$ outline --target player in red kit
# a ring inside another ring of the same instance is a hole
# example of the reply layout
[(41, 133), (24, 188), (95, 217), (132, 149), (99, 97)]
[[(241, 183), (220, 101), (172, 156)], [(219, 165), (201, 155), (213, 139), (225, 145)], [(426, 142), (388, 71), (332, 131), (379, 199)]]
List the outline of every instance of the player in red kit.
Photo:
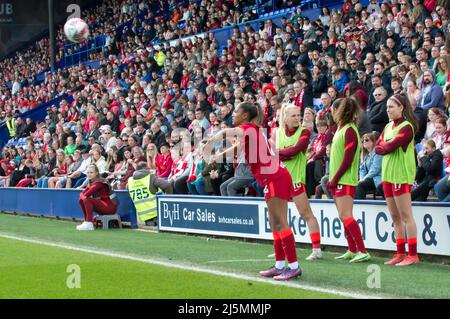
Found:
[[(295, 239), (287, 220), (288, 208), (288, 202), (292, 197), (293, 191), (292, 180), (288, 171), (280, 162), (278, 157), (272, 152), (266, 137), (259, 126), (261, 119), (262, 112), (257, 105), (245, 102), (237, 106), (233, 114), (233, 122), (236, 127), (220, 131), (209, 140), (205, 147), (205, 155), (207, 159), (214, 144), (228, 137), (235, 137), (239, 138), (239, 143), (222, 153), (211, 157), (210, 160), (218, 161), (222, 159), (224, 155), (237, 152), (244, 152), (245, 158), (255, 179), (264, 188), (264, 195), (269, 211), (269, 222), (273, 233), (276, 262), (274, 266), (264, 271), (259, 274), (266, 277), (272, 277), (276, 280), (288, 280), (301, 275), (301, 269), (297, 260)], [(288, 262), (288, 266), (285, 265), (285, 258)]]
[(87, 170), (87, 177), (89, 181), (89, 185), (80, 193), (79, 202), (84, 215), (84, 221), (81, 225), (77, 226), (77, 230), (87, 231), (90, 230), (94, 230), (93, 219), (93, 213), (94, 211), (101, 215), (111, 215), (116, 213), (117, 207), (117, 203), (110, 198), (110, 192), (111, 192), (109, 184), (104, 179), (100, 178), (100, 174), (98, 168), (95, 164), (91, 164)]

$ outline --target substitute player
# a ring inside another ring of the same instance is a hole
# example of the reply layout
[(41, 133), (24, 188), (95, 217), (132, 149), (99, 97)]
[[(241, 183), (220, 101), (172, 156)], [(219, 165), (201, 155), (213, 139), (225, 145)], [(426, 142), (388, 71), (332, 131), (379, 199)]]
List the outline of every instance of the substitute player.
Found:
[(350, 260), (351, 263), (366, 261), (370, 259), (370, 254), (366, 251), (359, 226), (353, 217), (353, 204), (356, 187), (358, 184), (358, 174), (360, 147), (360, 139), (357, 126), (356, 125), (358, 118), (360, 108), (357, 101), (352, 96), (334, 101), (332, 108), (332, 116), (337, 125), (337, 129), (332, 142), (330, 158), (329, 179), (327, 186), (332, 194), (341, 220), (344, 225), (344, 231), (348, 244), (348, 251), (335, 259)]
[(305, 191), (306, 167), (306, 151), (309, 144), (311, 132), (307, 129), (302, 128), (300, 125), (301, 109), (293, 104), (283, 104), (281, 111), (280, 122), (280, 126), (276, 132), (276, 147), (278, 150), (280, 159), (285, 165), (292, 177), (294, 190), (293, 199), (299, 213), (306, 221), (310, 235), (312, 246), (312, 253), (305, 259), (310, 260), (314, 260), (322, 258), (320, 239), (321, 237), (318, 223), (313, 213)]
[[(405, 266), (420, 263), (417, 251), (417, 227), (412, 213), (411, 196), (411, 186), (415, 179), (416, 170), (414, 146), (414, 133), (417, 129), (417, 125), (415, 120), (415, 116), (411, 107), (408, 97), (402, 94), (397, 94), (388, 99), (387, 104), (387, 113), (390, 120), (376, 144), (375, 150), (377, 154), (383, 155), (382, 162), (382, 182), (384, 193), (393, 222), (397, 247), (397, 251), (393, 258), (384, 264), (390, 265)], [(406, 237), (408, 244), (408, 255), (406, 255)]]
[[(272, 277), (276, 280), (288, 280), (301, 275), (301, 270), (297, 260), (295, 239), (287, 220), (288, 202), (292, 197), (293, 190), (291, 177), (284, 165), (280, 165), (279, 159), (271, 151), (266, 137), (262, 132), (259, 126), (263, 112), (255, 104), (244, 102), (239, 104), (233, 114), (233, 122), (236, 127), (222, 130), (212, 137), (205, 146), (205, 157), (209, 157), (209, 151), (215, 143), (229, 137), (238, 136), (239, 144), (210, 158), (215, 161), (221, 159), (223, 155), (233, 153), (237, 148), (240, 152), (244, 151), (245, 158), (255, 179), (264, 189), (265, 198), (269, 211), (269, 222), (273, 233), (276, 262), (274, 266), (267, 270), (260, 272), (261, 276)], [(288, 267), (284, 267), (286, 257), (288, 262)]]

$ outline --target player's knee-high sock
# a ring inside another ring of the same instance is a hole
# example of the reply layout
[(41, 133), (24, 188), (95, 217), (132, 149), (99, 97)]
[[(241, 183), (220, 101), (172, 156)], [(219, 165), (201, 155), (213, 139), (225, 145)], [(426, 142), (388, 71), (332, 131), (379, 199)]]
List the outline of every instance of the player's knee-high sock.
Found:
[(286, 258), (285, 253), (283, 247), (281, 236), (279, 232), (273, 232), (274, 246), (275, 257), (276, 263), (276, 268), (280, 269), (285, 267), (285, 260)]
[(357, 251), (356, 244), (347, 227), (345, 225), (344, 228), (344, 234), (347, 240), (348, 246), (348, 250), (353, 253), (356, 253)]
[(348, 228), (349, 232), (353, 239), (356, 245), (358, 251), (363, 252), (361, 253), (366, 253), (366, 251), (364, 243), (362, 237), (361, 231), (358, 224), (357, 223), (354, 219), (353, 217), (350, 217), (344, 221), (344, 225)]
[(281, 231), (280, 230), (280, 235), (282, 242), (285, 254), (287, 258), (289, 264), (289, 268), (294, 269), (298, 267), (296, 249), (295, 239), (293, 234), (291, 228), (288, 228)]

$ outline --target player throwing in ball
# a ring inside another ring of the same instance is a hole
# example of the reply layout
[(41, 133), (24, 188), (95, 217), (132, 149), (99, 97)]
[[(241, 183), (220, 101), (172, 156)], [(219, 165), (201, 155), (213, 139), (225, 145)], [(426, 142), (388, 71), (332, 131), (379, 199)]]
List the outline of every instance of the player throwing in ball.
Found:
[[(261, 119), (263, 113), (257, 105), (246, 102), (238, 104), (233, 114), (233, 122), (235, 127), (220, 131), (209, 140), (205, 147), (205, 155), (207, 159), (214, 144), (226, 138), (235, 136), (239, 139), (239, 143), (220, 154), (215, 155), (210, 159), (215, 161), (219, 160), (225, 155), (236, 151), (244, 152), (245, 158), (255, 179), (264, 189), (264, 194), (269, 212), (269, 222), (273, 233), (276, 262), (274, 266), (264, 271), (259, 274), (266, 277), (272, 277), (276, 280), (288, 280), (300, 276), (302, 272), (297, 260), (295, 239), (287, 220), (288, 206), (288, 201), (292, 198), (293, 190), (291, 177), (287, 169), (280, 162), (277, 156), (272, 152), (267, 140), (260, 127)], [(285, 264), (286, 258), (288, 262), (287, 268)]]

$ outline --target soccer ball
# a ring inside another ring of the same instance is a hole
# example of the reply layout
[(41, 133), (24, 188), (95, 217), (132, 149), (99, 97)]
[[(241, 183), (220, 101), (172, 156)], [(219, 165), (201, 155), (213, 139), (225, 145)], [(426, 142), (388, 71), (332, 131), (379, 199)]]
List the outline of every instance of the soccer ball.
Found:
[(79, 18), (72, 18), (67, 21), (64, 26), (64, 31), (66, 36), (69, 41), (76, 43), (80, 43), (88, 39), (89, 34), (89, 30), (88, 26), (85, 21)]

